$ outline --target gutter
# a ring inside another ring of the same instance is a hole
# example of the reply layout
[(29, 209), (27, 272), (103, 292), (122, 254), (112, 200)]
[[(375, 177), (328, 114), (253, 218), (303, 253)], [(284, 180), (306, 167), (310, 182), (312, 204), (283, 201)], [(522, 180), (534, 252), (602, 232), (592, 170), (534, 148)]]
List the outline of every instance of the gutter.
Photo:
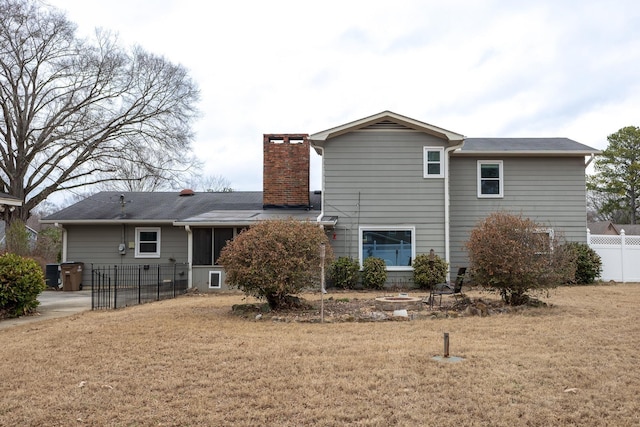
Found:
[(595, 153), (591, 153), (590, 156), (590, 157), (585, 164), (585, 170), (588, 167), (595, 158)]
[[(460, 143), (460, 144), (445, 148), (445, 154), (444, 158), (445, 162), (445, 176), (444, 180), (445, 194), (444, 206), (445, 226), (445, 261), (450, 264), (450, 191), (449, 187), (450, 179), (450, 170), (449, 166), (450, 162), (450, 158), (449, 154), (453, 151), (462, 148), (464, 144), (464, 138)], [(447, 282), (449, 282), (451, 278), (451, 274), (450, 270), (447, 274)]]
[(46, 220), (46, 219), (38, 221), (43, 224), (53, 224), (55, 225), (60, 224), (83, 225), (110, 225), (133, 224), (159, 224), (172, 225), (175, 220), (173, 219), (155, 219), (151, 218), (149, 219), (132, 220), (120, 219), (114, 219), (104, 220), (96, 219), (74, 220), (60, 220), (56, 219)]
[(67, 262), (68, 250), (68, 242), (67, 231), (64, 227), (64, 226), (58, 223), (54, 223), (54, 226), (60, 229), (62, 234), (62, 238), (61, 259), (61, 263), (66, 262)]

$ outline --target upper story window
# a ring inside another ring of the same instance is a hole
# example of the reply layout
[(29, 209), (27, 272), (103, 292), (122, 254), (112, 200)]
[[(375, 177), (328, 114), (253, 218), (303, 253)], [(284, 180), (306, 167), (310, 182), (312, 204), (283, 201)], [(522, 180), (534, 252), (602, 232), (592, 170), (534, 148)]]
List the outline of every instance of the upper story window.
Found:
[(146, 227), (144, 228), (140, 227), (135, 229), (135, 236), (136, 240), (135, 245), (135, 258), (160, 258), (160, 241), (161, 231), (159, 227)]
[(424, 178), (444, 178), (444, 148), (440, 147), (424, 147), (423, 159), (424, 174)]
[(503, 165), (502, 161), (479, 160), (477, 164), (477, 196), (480, 198), (502, 198), (504, 194), (503, 191), (504, 186)]

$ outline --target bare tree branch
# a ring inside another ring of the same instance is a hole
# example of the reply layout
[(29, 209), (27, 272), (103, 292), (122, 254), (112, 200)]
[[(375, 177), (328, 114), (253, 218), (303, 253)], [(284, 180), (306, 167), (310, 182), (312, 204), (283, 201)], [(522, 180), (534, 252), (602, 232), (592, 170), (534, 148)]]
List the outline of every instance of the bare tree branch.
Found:
[[(191, 124), (197, 114), (195, 107), (199, 94), (186, 69), (136, 47), (129, 50), (119, 47), (116, 36), (98, 29), (92, 41), (77, 39), (74, 26), (62, 13), (32, 0), (0, 0), (0, 103), (0, 185), (4, 191), (24, 201), (24, 208), (15, 210), (13, 216), (26, 220), (34, 207), (56, 191), (112, 181), (119, 182), (130, 176), (144, 180), (151, 179), (157, 188), (174, 179), (179, 171), (187, 170), (193, 162), (190, 147), (193, 136)], [(6, 213), (3, 220), (10, 221), (12, 217)]]

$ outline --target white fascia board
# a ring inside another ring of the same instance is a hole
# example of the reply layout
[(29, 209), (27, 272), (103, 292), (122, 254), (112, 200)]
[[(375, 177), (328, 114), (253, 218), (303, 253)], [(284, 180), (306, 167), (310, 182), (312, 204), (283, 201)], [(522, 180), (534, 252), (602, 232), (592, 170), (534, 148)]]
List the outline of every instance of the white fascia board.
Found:
[(361, 128), (385, 119), (388, 119), (404, 125), (413, 129), (437, 136), (452, 142), (459, 142), (465, 139), (464, 135), (449, 131), (445, 129), (388, 111), (385, 111), (380, 113), (354, 121), (323, 131), (310, 135), (308, 139), (313, 143), (318, 143), (320, 144), (328, 139), (357, 130)]

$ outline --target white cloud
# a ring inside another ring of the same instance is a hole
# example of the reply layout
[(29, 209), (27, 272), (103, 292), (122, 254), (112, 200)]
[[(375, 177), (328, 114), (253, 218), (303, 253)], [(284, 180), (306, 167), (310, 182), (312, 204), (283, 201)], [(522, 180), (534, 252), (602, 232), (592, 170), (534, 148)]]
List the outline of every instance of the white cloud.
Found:
[[(543, 0), (536, 2), (502, 1), (398, 1), (392, 4), (380, 1), (355, 2), (334, 1), (316, 2), (282, 1), (204, 2), (192, 0), (113, 0), (109, 2), (88, 2), (80, 0), (48, 0), (52, 4), (68, 11), (70, 19), (79, 24), (80, 33), (88, 34), (95, 26), (118, 31), (124, 44), (136, 44), (189, 68), (202, 93), (202, 117), (196, 124), (195, 152), (207, 165), (206, 173), (224, 175), (237, 190), (260, 190), (262, 179), (262, 133), (316, 132), (387, 109), (470, 136), (565, 136), (600, 149), (606, 147), (606, 136), (627, 125), (640, 125), (640, 86), (636, 81), (640, 60), (640, 4), (631, 0), (595, 1)], [(312, 188), (320, 188), (319, 161), (315, 156)]]

